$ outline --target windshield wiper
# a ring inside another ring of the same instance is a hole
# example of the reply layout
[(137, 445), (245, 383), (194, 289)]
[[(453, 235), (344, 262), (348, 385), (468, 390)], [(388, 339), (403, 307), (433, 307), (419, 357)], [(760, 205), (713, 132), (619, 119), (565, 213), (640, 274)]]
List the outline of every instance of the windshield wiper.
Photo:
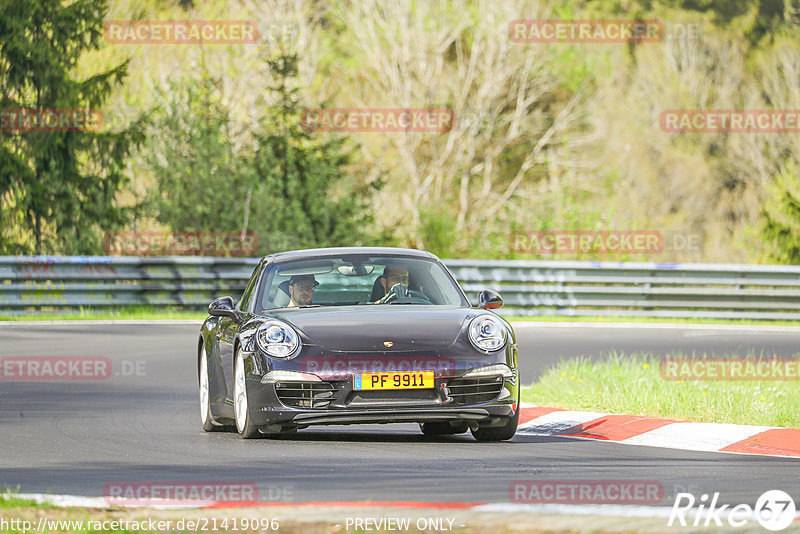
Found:
[(296, 306), (299, 308), (311, 308), (320, 307), (323, 305), (317, 304), (312, 304), (308, 305), (302, 305)]

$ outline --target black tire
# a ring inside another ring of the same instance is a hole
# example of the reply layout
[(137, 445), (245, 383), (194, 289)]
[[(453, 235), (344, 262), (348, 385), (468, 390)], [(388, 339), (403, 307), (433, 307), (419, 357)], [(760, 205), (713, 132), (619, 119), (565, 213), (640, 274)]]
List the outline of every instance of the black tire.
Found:
[(247, 397), (246, 382), (246, 376), (244, 370), (244, 361), (240, 354), (240, 350), (237, 348), (235, 356), (234, 369), (234, 408), (236, 427), (238, 432), (243, 439), (253, 439), (261, 436), (257, 427), (253, 425), (249, 412), (249, 401)]
[(459, 423), (456, 427), (447, 422), (429, 422), (427, 423), (420, 423), (420, 428), (423, 434), (430, 436), (441, 435), (449, 435), (465, 433), (469, 428), (467, 423)]
[(479, 427), (470, 431), (476, 440), (489, 442), (498, 441), (502, 441), (510, 439), (515, 435), (518, 425), (520, 408), (518, 407), (514, 416), (510, 417), (503, 426), (491, 427)]

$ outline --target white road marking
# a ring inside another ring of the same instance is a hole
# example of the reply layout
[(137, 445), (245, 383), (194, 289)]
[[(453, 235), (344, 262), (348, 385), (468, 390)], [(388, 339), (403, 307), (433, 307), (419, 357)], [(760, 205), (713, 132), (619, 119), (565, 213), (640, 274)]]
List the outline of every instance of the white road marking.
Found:
[[(34, 501), (38, 504), (49, 504), (53, 506), (62, 507), (103, 508), (108, 508), (112, 506), (105, 497), (90, 497), (70, 495), (44, 494), (32, 493), (13, 494), (0, 494), (0, 499), (6, 500), (9, 498)], [(214, 504), (216, 501), (210, 501), (199, 504), (140, 505), (130, 504), (113, 505), (128, 508), (146, 508), (163, 509), (167, 510), (172, 509), (194, 509)]]
[(726, 424), (714, 423), (687, 423), (672, 423), (624, 440), (619, 443), (627, 444), (644, 445), (686, 450), (715, 452), (725, 447), (775, 427)]

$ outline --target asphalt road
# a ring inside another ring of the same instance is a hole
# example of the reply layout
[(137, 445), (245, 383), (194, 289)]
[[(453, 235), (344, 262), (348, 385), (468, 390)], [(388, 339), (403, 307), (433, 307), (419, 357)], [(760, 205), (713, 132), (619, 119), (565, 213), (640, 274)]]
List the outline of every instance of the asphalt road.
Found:
[[(103, 496), (106, 485), (116, 482), (226, 482), (258, 484), (263, 500), (320, 501), (383, 500), (509, 502), (508, 485), (519, 480), (653, 480), (664, 486), (664, 505), (672, 505), (674, 492), (720, 493), (719, 503), (754, 503), (759, 495), (768, 489), (784, 489), (800, 503), (800, 460), (752, 456), (703, 453), (587, 441), (517, 435), (510, 443), (480, 444), (467, 435), (434, 440), (422, 436), (415, 425), (312, 427), (289, 439), (245, 441), (230, 433), (204, 433), (200, 428), (194, 357), (196, 325), (95, 325), (77, 324), (65, 326), (0, 326), (0, 358), (19, 356), (74, 356), (109, 357), (112, 375), (104, 380), (64, 382), (28, 382), (0, 381), (0, 484), (24, 491)], [(660, 355), (675, 350), (723, 353), (751, 350), (790, 356), (800, 344), (800, 331), (754, 331), (684, 328), (517, 325), (522, 375), (529, 382), (547, 363), (578, 354), (600, 356), (612, 350), (631, 352), (643, 349)]]

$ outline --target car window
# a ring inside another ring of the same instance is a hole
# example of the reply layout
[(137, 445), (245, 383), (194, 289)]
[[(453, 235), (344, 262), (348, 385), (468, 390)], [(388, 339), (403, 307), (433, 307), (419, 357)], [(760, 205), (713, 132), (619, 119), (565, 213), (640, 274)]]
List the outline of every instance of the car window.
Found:
[(245, 311), (248, 310), (256, 284), (260, 276), (261, 264), (259, 264), (254, 270), (245, 288), (237, 306), (239, 310)]
[(439, 261), (409, 257), (377, 256), (350, 257), (328, 257), (311, 260), (282, 261), (265, 269), (260, 290), (259, 311), (285, 307), (290, 303), (289, 284), (293, 277), (304, 277), (307, 282), (310, 275), (317, 282), (310, 304), (324, 306), (371, 305), (386, 294), (385, 286), (381, 281), (386, 271), (394, 283), (403, 283), (410, 290), (407, 297), (397, 303), (435, 305), (468, 305), (455, 282)]

